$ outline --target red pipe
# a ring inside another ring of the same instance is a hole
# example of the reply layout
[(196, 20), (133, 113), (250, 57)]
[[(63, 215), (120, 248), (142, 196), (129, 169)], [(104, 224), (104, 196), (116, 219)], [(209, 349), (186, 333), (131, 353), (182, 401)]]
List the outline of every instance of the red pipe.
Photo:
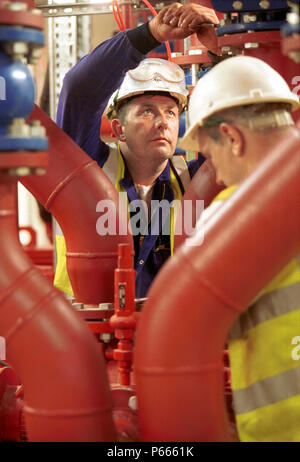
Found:
[[(196, 207), (197, 201), (202, 200), (204, 201), (204, 208), (208, 207), (214, 198), (224, 187), (216, 183), (216, 177), (215, 170), (210, 160), (206, 160), (201, 166), (190, 183), (184, 195), (178, 217), (184, 218), (185, 208), (188, 200), (191, 204), (191, 225), (194, 229), (198, 218), (197, 215), (197, 211)], [(188, 236), (185, 228), (182, 224), (181, 220), (177, 220), (175, 228), (174, 245), (174, 249), (178, 248), (185, 240)]]
[(134, 14), (133, 5), (125, 4), (122, 3), (124, 2), (120, 2), (121, 10), (121, 12), (123, 19), (125, 27), (125, 29), (131, 29), (135, 27), (136, 27), (136, 20)]
[[(111, 182), (99, 167), (97, 163), (89, 158), (43, 111), (36, 106), (29, 119), (39, 120), (46, 129), (50, 145), (49, 154), (49, 164), (46, 175), (41, 178), (34, 176), (22, 178), (22, 183), (54, 216), (62, 229), (66, 241), (67, 253), (67, 269), (76, 300), (88, 304), (98, 304), (104, 302), (113, 302), (114, 292), (114, 270), (117, 266), (118, 250), (118, 243), (129, 243), (133, 252), (133, 239), (127, 232), (127, 213), (125, 207), (120, 209), (124, 212), (125, 235), (118, 235), (119, 223), (119, 196)], [(102, 199), (109, 200), (116, 210), (116, 218), (112, 215), (112, 219), (116, 225), (117, 235), (100, 236), (96, 230), (97, 219), (101, 216), (96, 212), (97, 203)]]
[(19, 376), (24, 387), (25, 399), (25, 420), (29, 441), (115, 441), (115, 431), (113, 422), (111, 397), (103, 358), (98, 346), (88, 328), (62, 294), (54, 288), (26, 256), (18, 240), (17, 229), (15, 225), (16, 211), (15, 179), (2, 176), (0, 180), (0, 241), (1, 249), (0, 272), (0, 335), (6, 339), (7, 359)]
[(299, 134), (277, 146), (254, 174), (250, 176), (206, 225), (203, 246), (189, 246), (184, 244), (166, 264), (152, 286), (138, 326), (135, 347), (135, 367), (140, 426), (143, 441), (229, 441), (228, 420), (225, 409), (222, 354), (229, 330), (236, 318), (240, 315), (259, 292), (300, 250), (300, 216), (299, 211), (300, 189), (300, 138)]
[[(297, 91), (296, 84), (298, 82), (297, 77), (299, 74), (299, 64), (294, 62), (293, 60), (283, 54), (281, 49), (282, 43), (282, 36), (280, 36), (280, 40), (276, 41), (270, 41), (270, 43), (260, 43), (260, 46), (257, 48), (244, 50), (244, 55), (254, 57), (259, 59), (270, 65), (274, 69), (283, 77), (293, 92)], [(293, 117), (295, 121), (298, 121), (300, 117), (300, 110), (298, 110), (293, 112)], [(271, 32), (268, 33), (271, 35)]]

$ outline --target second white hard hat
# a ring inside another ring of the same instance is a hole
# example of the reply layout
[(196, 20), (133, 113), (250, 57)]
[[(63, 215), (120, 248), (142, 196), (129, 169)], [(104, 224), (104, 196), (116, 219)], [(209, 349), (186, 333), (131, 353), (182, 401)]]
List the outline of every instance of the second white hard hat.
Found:
[(223, 110), (242, 105), (253, 104), (268, 102), (283, 102), (291, 104), (293, 110), (297, 109), (300, 105), (298, 96), (291, 91), (288, 85), (281, 75), (270, 66), (261, 60), (256, 58), (244, 56), (237, 56), (225, 60), (218, 64), (208, 72), (198, 81), (190, 99), (188, 113), (188, 129), (182, 139), (180, 144), (183, 149), (193, 151), (198, 151), (199, 147), (196, 139), (197, 127), (203, 126), (205, 120), (211, 116)]
[(116, 115), (114, 111), (121, 101), (133, 96), (142, 94), (146, 92), (166, 92), (177, 100), (179, 105), (180, 111), (186, 106), (188, 91), (186, 87), (184, 71), (175, 63), (159, 58), (146, 58), (134, 69), (127, 72), (123, 81), (120, 87), (111, 97), (106, 108), (105, 112), (110, 119)]

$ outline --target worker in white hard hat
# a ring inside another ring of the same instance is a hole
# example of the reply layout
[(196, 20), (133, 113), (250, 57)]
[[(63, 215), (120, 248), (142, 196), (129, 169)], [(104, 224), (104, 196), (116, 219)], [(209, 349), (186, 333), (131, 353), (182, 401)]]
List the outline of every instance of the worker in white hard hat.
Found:
[[(199, 149), (214, 165), (218, 181), (228, 186), (215, 199), (205, 212), (208, 220), (232, 193), (239, 194), (239, 184), (255, 170), (264, 158), (281, 141), (288, 138), (300, 139), (300, 134), (294, 123), (291, 112), (300, 106), (298, 96), (291, 92), (286, 82), (275, 70), (261, 60), (250, 57), (238, 56), (218, 64), (199, 81), (192, 94), (189, 109), (189, 129), (182, 140), (182, 146), (186, 149)], [(299, 335), (300, 305), (300, 258), (298, 257), (287, 265), (256, 298), (248, 309), (237, 321), (232, 328), (228, 341), (229, 348), (234, 409), (240, 441), (300, 441), (300, 393), (299, 364), (292, 355), (291, 340)]]
[[(193, 4), (185, 5), (175, 3), (164, 8), (148, 23), (131, 30), (120, 32), (98, 46), (89, 54), (81, 59), (65, 77), (58, 105), (57, 124), (72, 137), (90, 157), (94, 158), (111, 180), (119, 192), (126, 192), (129, 204), (142, 198), (148, 209), (148, 217), (134, 236), (136, 280), (136, 297), (144, 297), (155, 275), (172, 252), (173, 242), (174, 215), (170, 209), (168, 214), (169, 233), (162, 233), (163, 218), (159, 219), (158, 231), (152, 232), (151, 225), (161, 212), (157, 210), (154, 218), (149, 204), (164, 200), (171, 204), (173, 200), (181, 200), (189, 181), (204, 160), (201, 155), (187, 164), (181, 156), (173, 156), (177, 144), (180, 114), (186, 105), (188, 92), (186, 88), (184, 72), (174, 63), (166, 60), (145, 58), (146, 54), (166, 40), (182, 39), (197, 31), (203, 43), (214, 53), (218, 53), (215, 30), (201, 23), (219, 24), (218, 18), (212, 9)], [(56, 240), (57, 264), (54, 284), (66, 293), (72, 294), (72, 288), (67, 274), (65, 262), (65, 242), (58, 227)], [(101, 117), (106, 108), (116, 143), (114, 147), (104, 143), (99, 137)]]

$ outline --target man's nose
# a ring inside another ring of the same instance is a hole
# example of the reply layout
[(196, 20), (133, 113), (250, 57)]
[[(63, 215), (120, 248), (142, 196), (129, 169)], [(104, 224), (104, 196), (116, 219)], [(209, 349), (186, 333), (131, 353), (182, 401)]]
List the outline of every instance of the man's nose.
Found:
[(156, 118), (155, 123), (158, 129), (159, 128), (167, 128), (168, 124), (167, 116), (165, 114), (161, 113), (162, 114), (158, 114)]

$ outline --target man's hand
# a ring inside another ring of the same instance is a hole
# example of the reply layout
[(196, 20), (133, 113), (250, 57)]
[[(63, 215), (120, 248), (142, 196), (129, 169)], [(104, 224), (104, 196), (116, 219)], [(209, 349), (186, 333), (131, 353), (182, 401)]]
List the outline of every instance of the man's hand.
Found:
[(181, 5), (180, 3), (174, 3), (174, 4), (167, 6), (160, 11), (158, 15), (149, 22), (149, 28), (152, 35), (160, 42), (170, 40), (183, 39), (195, 33), (197, 33), (198, 38), (205, 47), (216, 53), (218, 52), (216, 33), (214, 27), (206, 25), (201, 26), (202, 23), (219, 24), (219, 21), (213, 9), (194, 4)]

